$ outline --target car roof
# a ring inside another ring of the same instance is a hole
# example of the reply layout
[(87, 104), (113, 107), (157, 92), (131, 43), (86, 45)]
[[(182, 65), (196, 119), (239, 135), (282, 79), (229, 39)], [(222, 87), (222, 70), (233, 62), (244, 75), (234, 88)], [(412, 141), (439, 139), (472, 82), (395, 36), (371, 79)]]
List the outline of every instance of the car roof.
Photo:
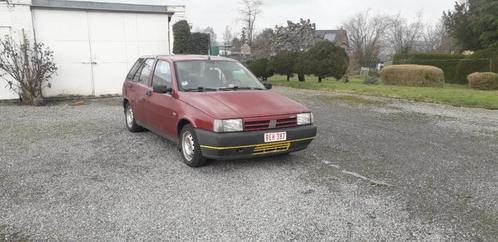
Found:
[(208, 57), (207, 55), (157, 55), (155, 56), (151, 55), (148, 55), (140, 57), (143, 58), (154, 58), (165, 59), (173, 61), (184, 61), (203, 60), (208, 60), (209, 57), (211, 60), (222, 61), (236, 61), (236, 60), (229, 58), (217, 56), (212, 56)]

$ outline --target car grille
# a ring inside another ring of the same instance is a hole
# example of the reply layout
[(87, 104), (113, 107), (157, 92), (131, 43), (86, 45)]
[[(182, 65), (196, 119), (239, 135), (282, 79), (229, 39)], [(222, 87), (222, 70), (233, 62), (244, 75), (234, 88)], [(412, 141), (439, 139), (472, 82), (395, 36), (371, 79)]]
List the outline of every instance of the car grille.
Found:
[(257, 131), (262, 130), (275, 129), (293, 127), (297, 126), (297, 117), (293, 116), (289, 117), (288, 115), (287, 117), (274, 119), (256, 120), (252, 120), (244, 121), (244, 131)]
[(253, 153), (255, 155), (259, 154), (263, 154), (270, 153), (287, 151), (289, 148), (291, 144), (292, 143), (288, 141), (286, 142), (270, 143), (266, 144), (258, 145), (254, 148)]

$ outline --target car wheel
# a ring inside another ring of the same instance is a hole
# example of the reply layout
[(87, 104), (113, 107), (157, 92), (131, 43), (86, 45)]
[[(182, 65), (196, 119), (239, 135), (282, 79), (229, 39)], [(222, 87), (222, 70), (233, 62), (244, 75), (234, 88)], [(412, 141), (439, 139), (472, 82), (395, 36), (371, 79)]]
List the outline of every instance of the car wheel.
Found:
[(207, 159), (202, 156), (200, 146), (197, 139), (194, 128), (189, 124), (183, 127), (180, 133), (180, 145), (182, 157), (184, 161), (188, 166), (195, 167), (199, 167), (204, 165), (207, 163)]
[(137, 124), (135, 119), (133, 111), (131, 107), (131, 104), (130, 106), (128, 102), (125, 106), (125, 111), (124, 109), (125, 117), (125, 121), (127, 129), (131, 132), (138, 132), (143, 130), (143, 128)]

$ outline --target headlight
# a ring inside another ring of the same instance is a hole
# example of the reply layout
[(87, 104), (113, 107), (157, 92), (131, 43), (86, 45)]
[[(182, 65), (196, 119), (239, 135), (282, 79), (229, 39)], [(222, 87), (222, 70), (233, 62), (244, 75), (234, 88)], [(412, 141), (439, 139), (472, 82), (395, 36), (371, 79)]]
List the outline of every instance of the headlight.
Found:
[(300, 125), (305, 125), (312, 124), (313, 122), (313, 117), (312, 113), (299, 113), (301, 114), (297, 114), (297, 124)]
[(243, 131), (243, 123), (242, 119), (231, 119), (229, 120), (214, 120), (213, 125), (213, 131), (216, 132), (236, 132)]

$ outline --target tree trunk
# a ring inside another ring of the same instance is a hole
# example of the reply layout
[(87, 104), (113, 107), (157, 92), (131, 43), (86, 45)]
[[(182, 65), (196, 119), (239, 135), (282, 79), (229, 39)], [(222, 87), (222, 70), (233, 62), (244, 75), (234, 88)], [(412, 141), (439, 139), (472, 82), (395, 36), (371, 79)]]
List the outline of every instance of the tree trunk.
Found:
[(287, 81), (290, 81), (290, 75), (287, 75)]
[(21, 100), (22, 104), (28, 105), (32, 105), (34, 97), (27, 91), (23, 91), (21, 94)]
[(318, 78), (318, 82), (321, 83), (322, 81), (322, 77), (320, 75)]
[(303, 74), (298, 74), (298, 78), (300, 82), (304, 82), (305, 80), (305, 75)]

